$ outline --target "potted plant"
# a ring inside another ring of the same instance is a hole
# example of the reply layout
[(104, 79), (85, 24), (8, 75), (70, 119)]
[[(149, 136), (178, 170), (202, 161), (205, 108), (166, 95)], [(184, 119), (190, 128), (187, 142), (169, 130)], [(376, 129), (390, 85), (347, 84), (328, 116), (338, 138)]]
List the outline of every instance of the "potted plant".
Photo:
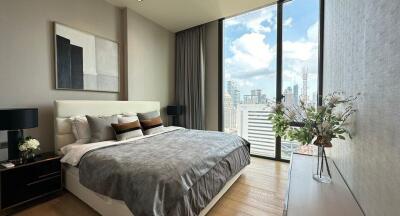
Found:
[(346, 97), (343, 92), (334, 92), (323, 98), (323, 104), (317, 107), (308, 105), (301, 101), (299, 106), (287, 107), (281, 103), (277, 104), (269, 118), (272, 122), (275, 135), (292, 141), (296, 140), (303, 145), (308, 145), (312, 143), (318, 147), (317, 162), (317, 167), (313, 172), (313, 177), (316, 181), (327, 183), (331, 182), (331, 175), (325, 151), (325, 148), (332, 147), (331, 139), (346, 139), (346, 136), (352, 138), (350, 133), (346, 126), (349, 117), (357, 111), (353, 106), (353, 102), (357, 99), (359, 95)]
[(22, 158), (26, 160), (31, 160), (35, 158), (35, 151), (40, 149), (40, 144), (38, 140), (32, 138), (32, 137), (29, 136), (24, 139), (21, 140), (19, 145), (19, 149), (21, 153)]

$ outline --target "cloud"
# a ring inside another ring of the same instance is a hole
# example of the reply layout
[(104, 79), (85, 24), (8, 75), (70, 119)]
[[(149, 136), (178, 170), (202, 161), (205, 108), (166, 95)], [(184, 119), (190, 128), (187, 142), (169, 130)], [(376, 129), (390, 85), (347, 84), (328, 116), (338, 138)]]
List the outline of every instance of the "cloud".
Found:
[(268, 68), (271, 64), (275, 57), (275, 47), (272, 47), (267, 43), (265, 41), (266, 36), (264, 34), (256, 33), (249, 33), (243, 35), (239, 38), (233, 41), (229, 49), (232, 54), (232, 57), (225, 59), (226, 66), (226, 71), (229, 71), (233, 77), (243, 77), (248, 76), (252, 74), (258, 74), (262, 70)]
[(319, 23), (318, 21), (316, 22), (307, 29), (307, 37), (310, 41), (314, 42), (318, 42), (319, 38)]
[(233, 76), (232, 77), (232, 78), (241, 79), (248, 79), (252, 78), (259, 79), (260, 77), (264, 77), (269, 75), (272, 74), (274, 75), (275, 73), (275, 71), (273, 71), (267, 68), (262, 68), (257, 70), (249, 71), (242, 73), (238, 73)]
[(228, 27), (238, 25), (243, 25), (247, 28), (248, 28), (250, 32), (263, 33), (271, 32), (273, 27), (274, 28), (275, 28), (276, 22), (276, 8), (274, 7), (268, 7), (264, 8), (253, 11), (240, 15), (227, 19), (224, 22), (225, 27)]
[(225, 27), (229, 27), (241, 24), (238, 19), (230, 18), (225, 20), (224, 19), (224, 23), (223, 21)]
[(245, 81), (238, 82), (238, 85), (241, 87), (251, 87), (249, 88), (254, 87), (254, 83), (248, 80), (243, 80)]
[(283, 26), (288, 27), (292, 27), (292, 21), (293, 21), (292, 17), (289, 17), (289, 18), (283, 21)]
[(316, 22), (308, 27), (306, 31), (306, 36), (297, 40), (293, 41), (288, 40), (283, 42), (283, 81), (294, 84), (298, 83), (301, 87), (303, 78), (302, 79), (303, 70), (308, 70), (308, 80), (312, 82), (310, 84), (317, 80), (318, 62), (318, 36), (319, 24), (320, 23)]
[(239, 25), (247, 29), (246, 33), (235, 39), (231, 42), (228, 49), (231, 57), (225, 59), (225, 69), (226, 73), (229, 73), (229, 78), (240, 79), (247, 79), (255, 77), (259, 77), (271, 73), (268, 69), (276, 58), (276, 50), (275, 43), (273, 46), (267, 43), (267, 37), (272, 30), (272, 29), (276, 28), (276, 7), (268, 7), (257, 10), (227, 19), (224, 22), (225, 27), (229, 27)]
[(228, 72), (224, 72), (224, 79), (229, 80), (232, 78), (231, 74)]
[(292, 82), (297, 83), (302, 81), (302, 78), (301, 73), (297, 72), (299, 71), (294, 71), (293, 68), (289, 68), (291, 69), (284, 69), (283, 72), (283, 80), (287, 82)]
[[(273, 19), (274, 13), (270, 10), (266, 11), (261, 11), (261, 15), (258, 17), (247, 22), (247, 27), (253, 31), (254, 32), (264, 33), (267, 32), (271, 32), (271, 28), (269, 25), (273, 26), (274, 21)], [(264, 25), (267, 24), (268, 26)]]
[(289, 41), (284, 41), (283, 44), (283, 52), (284, 58), (293, 59), (302, 61), (306, 61), (310, 59), (313, 55), (318, 45), (317, 43), (306, 41), (293, 41), (295, 42)]
[(284, 58), (298, 60), (303, 61), (307, 61), (316, 57), (316, 53), (318, 52), (318, 36), (319, 32), (318, 31), (319, 27), (318, 23), (320, 22), (316, 22), (309, 27), (308, 26), (306, 38), (300, 38), (299, 40), (293, 41), (283, 41), (283, 50)]

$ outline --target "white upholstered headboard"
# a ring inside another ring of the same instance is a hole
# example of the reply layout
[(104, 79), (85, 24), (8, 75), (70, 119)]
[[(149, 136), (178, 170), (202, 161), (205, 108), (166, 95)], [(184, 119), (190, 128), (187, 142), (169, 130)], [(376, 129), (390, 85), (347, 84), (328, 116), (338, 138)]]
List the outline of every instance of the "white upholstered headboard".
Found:
[(54, 103), (55, 109), (55, 152), (59, 152), (59, 149), (64, 146), (75, 142), (75, 138), (72, 132), (71, 122), (70, 122), (69, 118), (73, 116), (96, 115), (109, 115), (129, 113), (139, 113), (152, 111), (156, 110), (160, 111), (160, 103), (155, 101), (101, 101), (79, 100), (59, 100)]

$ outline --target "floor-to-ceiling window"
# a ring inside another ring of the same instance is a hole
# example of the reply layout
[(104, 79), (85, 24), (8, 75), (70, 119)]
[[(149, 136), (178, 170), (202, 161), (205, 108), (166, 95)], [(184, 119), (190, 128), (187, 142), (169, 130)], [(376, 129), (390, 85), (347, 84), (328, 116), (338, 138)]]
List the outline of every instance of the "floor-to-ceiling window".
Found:
[(319, 0), (292, 0), (284, 3), (276, 4), (223, 20), (223, 56), (222, 61), (223, 67), (223, 128), (225, 132), (238, 134), (248, 140), (251, 144), (251, 154), (272, 158), (283, 159), (290, 159), (290, 154), (298, 147), (298, 143), (285, 140), (276, 139), (272, 129), (271, 123), (267, 118), (271, 112), (271, 108), (278, 102), (282, 102), (288, 107), (295, 109), (301, 101), (311, 105), (317, 105), (318, 97), (318, 74), (319, 20)]
[(236, 133), (252, 143), (251, 153), (268, 157), (275, 157), (275, 136), (271, 129), (271, 125), (267, 118), (270, 112), (270, 105), (276, 102), (276, 52), (277, 36), (276, 32), (277, 10), (277, 5), (272, 5), (267, 7), (237, 16), (224, 20), (223, 42), (224, 55), (223, 59), (224, 71), (224, 93), (223, 97), (224, 103), (224, 132)]
[[(317, 106), (318, 96), (318, 59), (319, 37), (319, 0), (293, 0), (283, 4), (282, 49), (282, 86), (283, 104), (290, 109), (295, 109), (300, 105), (300, 101), (312, 106)], [(284, 159), (290, 159), (291, 153), (298, 147), (298, 143), (286, 140), (282, 140), (281, 147), (281, 157)]]

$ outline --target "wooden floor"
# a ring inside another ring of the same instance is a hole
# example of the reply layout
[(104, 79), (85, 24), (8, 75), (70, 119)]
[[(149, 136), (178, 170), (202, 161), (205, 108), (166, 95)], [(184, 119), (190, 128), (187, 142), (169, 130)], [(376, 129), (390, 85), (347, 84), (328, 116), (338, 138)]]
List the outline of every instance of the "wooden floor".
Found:
[[(262, 159), (253, 157), (251, 163), (242, 176), (238, 179), (209, 213), (208, 216), (282, 216), (284, 196), (287, 183), (287, 175), (289, 164), (285, 163)], [(88, 206), (70, 193), (66, 192), (62, 195), (43, 203), (24, 210), (14, 215), (21, 216), (97, 216), (98, 214)]]

